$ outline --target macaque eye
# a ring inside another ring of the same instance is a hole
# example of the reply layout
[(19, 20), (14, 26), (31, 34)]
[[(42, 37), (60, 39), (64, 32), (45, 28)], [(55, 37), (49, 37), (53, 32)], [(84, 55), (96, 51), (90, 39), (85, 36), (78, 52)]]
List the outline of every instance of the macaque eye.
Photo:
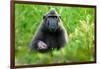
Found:
[(55, 16), (53, 18), (57, 19), (59, 17)]
[(48, 16), (48, 18), (57, 18), (57, 16)]

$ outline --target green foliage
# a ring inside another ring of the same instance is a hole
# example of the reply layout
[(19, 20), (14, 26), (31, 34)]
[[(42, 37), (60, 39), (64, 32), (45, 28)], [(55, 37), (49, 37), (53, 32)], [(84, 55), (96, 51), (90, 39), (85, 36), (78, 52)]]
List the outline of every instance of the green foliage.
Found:
[[(38, 5), (20, 4), (16, 4), (15, 7), (15, 63), (16, 65), (25, 64), (44, 64), (61, 63), (79, 62), (90, 61), (94, 61), (94, 9), (92, 8), (73, 7), (66, 7), (56, 6)], [(37, 31), (38, 27), (39, 26), (42, 19), (42, 16), (47, 13), (50, 9), (51, 8), (55, 8), (56, 10), (61, 16), (62, 21), (64, 26), (68, 33), (69, 39), (69, 43), (65, 45), (65, 47), (58, 51), (56, 50), (52, 51), (52, 53), (45, 53), (33, 52), (29, 52), (29, 45), (32, 40), (36, 31)]]

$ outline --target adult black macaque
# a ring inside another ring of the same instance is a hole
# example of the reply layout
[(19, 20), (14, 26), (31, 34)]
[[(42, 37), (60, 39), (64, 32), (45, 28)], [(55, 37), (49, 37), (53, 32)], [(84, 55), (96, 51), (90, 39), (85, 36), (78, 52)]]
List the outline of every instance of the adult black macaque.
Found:
[(68, 40), (67, 36), (67, 32), (65, 30), (63, 24), (62, 26), (61, 18), (57, 13), (55, 10), (56, 9), (54, 9), (50, 10), (44, 17), (43, 15), (43, 21), (38, 30), (37, 33), (36, 33), (34, 38), (31, 44), (31, 48), (30, 46), (31, 50), (35, 50), (41, 52), (46, 52), (51, 51), (56, 48), (58, 50), (64, 46)]

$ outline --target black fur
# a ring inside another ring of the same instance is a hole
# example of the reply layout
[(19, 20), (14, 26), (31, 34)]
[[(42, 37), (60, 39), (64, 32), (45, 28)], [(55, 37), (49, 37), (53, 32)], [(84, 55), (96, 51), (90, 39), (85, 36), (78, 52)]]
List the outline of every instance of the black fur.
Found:
[[(64, 29), (63, 29), (61, 25), (60, 27), (60, 21), (61, 21), (59, 16), (58, 15), (55, 10), (51, 10), (50, 12), (46, 14), (43, 18), (43, 22), (37, 32), (31, 44), (31, 50), (35, 50), (41, 52), (47, 52), (52, 50), (56, 48), (57, 50), (58, 48), (58, 50), (64, 46), (66, 42), (66, 37), (68, 37), (64, 34), (66, 33)], [(55, 31), (51, 31), (46, 22), (46, 20), (48, 17), (49, 16), (57, 16), (58, 19), (59, 17), (59, 19), (56, 30)], [(47, 46), (47, 48), (45, 49), (39, 49), (38, 47), (38, 43), (39, 41), (43, 41)]]

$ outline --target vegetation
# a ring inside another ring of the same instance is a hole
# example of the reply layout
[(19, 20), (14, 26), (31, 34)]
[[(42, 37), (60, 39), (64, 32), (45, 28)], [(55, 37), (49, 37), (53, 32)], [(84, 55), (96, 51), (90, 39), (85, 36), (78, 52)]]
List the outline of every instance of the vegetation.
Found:
[[(94, 61), (94, 27), (94, 8), (75, 7), (71, 7), (57, 6), (55, 6), (39, 5), (21, 4), (16, 4), (15, 7), (15, 63), (16, 65), (33, 64), (45, 64), (62, 63), (78, 62), (93, 61)], [(50, 9), (51, 8), (55, 8), (56, 10), (61, 16), (62, 21), (64, 26), (68, 33), (69, 39), (69, 43), (65, 45), (65, 47), (58, 51), (56, 50), (52, 51), (52, 56), (51, 53), (45, 53), (33, 52), (29, 52), (29, 45), (33, 38), (36, 31), (37, 31), (38, 27), (39, 26), (42, 19), (42, 16), (47, 13)]]

